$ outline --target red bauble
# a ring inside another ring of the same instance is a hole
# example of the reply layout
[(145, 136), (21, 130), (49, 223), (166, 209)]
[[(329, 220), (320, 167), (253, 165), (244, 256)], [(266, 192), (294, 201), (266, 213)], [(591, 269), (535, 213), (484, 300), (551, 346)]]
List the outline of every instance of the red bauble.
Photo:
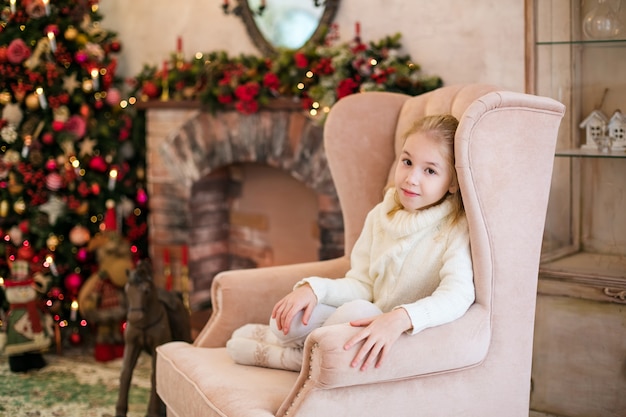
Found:
[(119, 52), (121, 49), (121, 44), (119, 41), (115, 40), (110, 43), (110, 50), (113, 52)]
[(82, 338), (79, 332), (77, 331), (73, 331), (70, 335), (69, 339), (71, 344), (75, 345), (79, 345), (82, 341)]
[(34, 257), (35, 253), (31, 246), (22, 246), (17, 250), (18, 259), (29, 261)]
[(146, 95), (149, 98), (153, 99), (158, 97), (159, 93), (159, 89), (155, 83), (151, 81), (145, 81), (143, 84), (142, 89), (142, 93)]
[(47, 145), (50, 145), (54, 143), (54, 137), (51, 132), (47, 132), (42, 135), (42, 142)]
[(89, 168), (95, 171), (100, 172), (102, 173), (107, 171), (108, 167), (108, 166), (105, 159), (101, 155), (97, 155), (92, 158), (89, 162)]

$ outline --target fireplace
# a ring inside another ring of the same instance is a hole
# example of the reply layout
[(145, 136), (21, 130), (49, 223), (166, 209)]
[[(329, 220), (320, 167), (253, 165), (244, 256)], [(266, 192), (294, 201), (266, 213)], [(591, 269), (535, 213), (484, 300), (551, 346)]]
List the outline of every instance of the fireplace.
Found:
[[(341, 211), (324, 153), (321, 126), (308, 119), (297, 107), (281, 104), (252, 115), (243, 115), (234, 111), (211, 113), (177, 104), (160, 103), (146, 108), (147, 132), (147, 182), (150, 199), (149, 226), (150, 252), (157, 283), (166, 287), (172, 281), (172, 289), (184, 291), (188, 288), (191, 309), (202, 309), (210, 305), (210, 286), (215, 275), (224, 270), (256, 267), (333, 258), (343, 255), (343, 224)], [(188, 268), (189, 283), (182, 279), (184, 263)]]

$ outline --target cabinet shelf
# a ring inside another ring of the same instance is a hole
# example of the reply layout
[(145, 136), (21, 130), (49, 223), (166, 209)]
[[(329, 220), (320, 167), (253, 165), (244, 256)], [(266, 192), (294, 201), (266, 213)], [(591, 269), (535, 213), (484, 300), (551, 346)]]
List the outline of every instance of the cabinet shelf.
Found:
[(593, 149), (588, 149), (578, 148), (576, 149), (564, 149), (556, 151), (555, 156), (560, 157), (572, 157), (595, 158), (626, 158), (626, 151), (615, 151), (603, 152)]
[(570, 282), (595, 286), (610, 287), (615, 289), (626, 290), (626, 256), (581, 252), (576, 252), (541, 264), (540, 269), (540, 275), (546, 278), (559, 279)]
[(617, 38), (615, 39), (589, 40), (567, 40), (541, 41), (537, 41), (535, 44), (538, 46), (569, 45), (586, 45), (609, 46), (622, 46), (622, 44), (626, 44), (626, 38)]

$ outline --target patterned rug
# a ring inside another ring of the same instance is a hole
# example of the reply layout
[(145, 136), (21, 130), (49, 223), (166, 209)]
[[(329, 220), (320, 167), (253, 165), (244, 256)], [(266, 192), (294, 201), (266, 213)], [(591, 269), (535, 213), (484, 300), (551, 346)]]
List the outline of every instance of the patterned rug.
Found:
[[(52, 354), (45, 354), (47, 366), (39, 370), (33, 370), (26, 373), (11, 373), (6, 357), (0, 357), (0, 417), (113, 417), (115, 413), (121, 367), (121, 359), (104, 363), (96, 362), (89, 353), (64, 352), (63, 356)], [(151, 359), (149, 355), (142, 354), (134, 371), (129, 397), (129, 409), (127, 417), (142, 417), (146, 414), (150, 388)]]

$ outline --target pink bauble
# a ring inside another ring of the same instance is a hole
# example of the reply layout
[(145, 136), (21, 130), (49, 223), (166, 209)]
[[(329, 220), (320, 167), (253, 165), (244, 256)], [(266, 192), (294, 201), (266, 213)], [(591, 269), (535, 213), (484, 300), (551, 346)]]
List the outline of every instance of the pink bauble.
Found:
[(90, 234), (89, 230), (85, 227), (81, 225), (77, 225), (70, 230), (69, 235), (70, 242), (76, 246), (82, 246), (87, 243), (90, 239)]
[(65, 287), (67, 290), (73, 294), (77, 294), (80, 287), (82, 283), (82, 278), (79, 274), (75, 273), (71, 273), (66, 276), (66, 277), (64, 281)]
[(61, 176), (61, 175), (56, 172), (51, 172), (53, 173), (48, 174), (46, 178), (46, 186), (49, 190), (53, 191), (57, 191), (61, 188), (63, 180)]
[(106, 99), (105, 99), (107, 104), (112, 107), (118, 106), (121, 100), (121, 94), (119, 90), (115, 88), (110, 88), (107, 92)]
[(49, 171), (53, 171), (57, 169), (58, 166), (55, 160), (53, 159), (48, 159), (45, 164), (45, 168)]
[(146, 192), (144, 189), (140, 188), (137, 192), (136, 200), (138, 204), (142, 205), (142, 206), (146, 204), (148, 199), (148, 197)]
[(86, 52), (84, 51), (78, 51), (75, 55), (75, 60), (80, 64), (82, 64), (86, 62), (89, 58)]
[(87, 261), (89, 254), (88, 255), (88, 250), (84, 247), (78, 249), (76, 256), (77, 261), (83, 263)]

